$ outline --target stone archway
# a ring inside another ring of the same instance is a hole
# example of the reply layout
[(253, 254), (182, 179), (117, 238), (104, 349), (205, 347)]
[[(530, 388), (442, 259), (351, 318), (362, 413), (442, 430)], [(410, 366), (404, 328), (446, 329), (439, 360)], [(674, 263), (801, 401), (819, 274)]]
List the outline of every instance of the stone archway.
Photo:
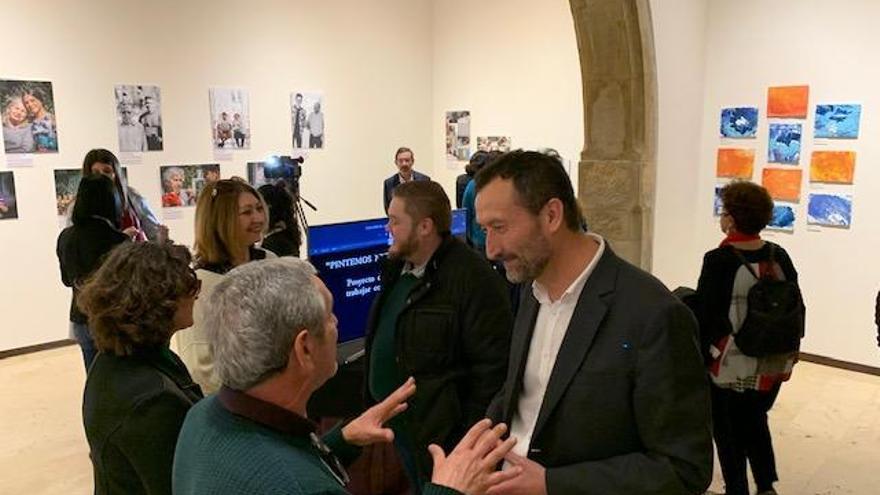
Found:
[(570, 0), (575, 25), (582, 75), (585, 127), (585, 143), (579, 165), (579, 198), (591, 229), (610, 240), (617, 254), (646, 270), (651, 269), (656, 160), (657, 82), (653, 35), (649, 0)]

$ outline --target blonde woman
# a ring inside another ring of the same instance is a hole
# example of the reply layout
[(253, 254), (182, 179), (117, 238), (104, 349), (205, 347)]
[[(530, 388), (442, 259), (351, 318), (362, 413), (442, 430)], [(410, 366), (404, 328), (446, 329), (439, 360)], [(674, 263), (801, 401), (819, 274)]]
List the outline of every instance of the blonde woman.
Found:
[(195, 230), (195, 267), (197, 276), (202, 284), (202, 296), (194, 305), (193, 326), (176, 334), (176, 343), (181, 357), (193, 378), (207, 394), (215, 392), (221, 384), (213, 377), (213, 357), (204, 323), (206, 316), (214, 310), (210, 305), (211, 294), (214, 288), (231, 269), (254, 260), (277, 257), (271, 253), (255, 246), (265, 233), (267, 225), (267, 209), (261, 196), (255, 189), (240, 178), (234, 178), (208, 183), (199, 198), (196, 207)]

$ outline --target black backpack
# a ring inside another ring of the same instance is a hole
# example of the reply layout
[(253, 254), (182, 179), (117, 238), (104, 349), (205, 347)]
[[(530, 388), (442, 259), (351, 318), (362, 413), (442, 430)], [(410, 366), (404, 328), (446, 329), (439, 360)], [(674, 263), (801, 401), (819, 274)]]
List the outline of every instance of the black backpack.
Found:
[[(805, 329), (805, 309), (800, 290), (796, 282), (768, 277), (760, 277), (740, 251), (734, 248), (735, 253), (740, 261), (757, 280), (756, 284), (750, 288), (747, 297), (747, 314), (741, 327), (734, 337), (735, 342), (743, 354), (753, 357), (761, 357), (769, 355), (789, 353), (798, 351)], [(770, 250), (770, 265), (774, 265), (776, 245), (768, 242)]]

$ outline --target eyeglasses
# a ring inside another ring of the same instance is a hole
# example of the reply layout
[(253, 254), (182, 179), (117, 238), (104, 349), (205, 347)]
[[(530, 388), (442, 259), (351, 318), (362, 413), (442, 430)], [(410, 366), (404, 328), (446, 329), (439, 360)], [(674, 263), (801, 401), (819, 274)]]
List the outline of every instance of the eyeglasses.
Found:
[(189, 270), (191, 278), (191, 284), (190, 288), (186, 294), (187, 297), (196, 297), (200, 294), (202, 286), (202, 281), (198, 277), (197, 273), (194, 269), (190, 267)]

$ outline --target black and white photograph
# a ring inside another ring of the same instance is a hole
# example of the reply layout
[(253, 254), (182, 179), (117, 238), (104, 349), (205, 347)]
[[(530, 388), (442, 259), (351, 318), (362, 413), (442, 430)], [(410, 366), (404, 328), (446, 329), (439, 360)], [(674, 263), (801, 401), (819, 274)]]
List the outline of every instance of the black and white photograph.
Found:
[(291, 97), (292, 144), (294, 149), (324, 149), (325, 126), (323, 92), (293, 92)]
[(159, 87), (147, 85), (117, 85), (114, 90), (116, 107), (119, 148), (120, 152), (163, 151), (163, 133), (161, 109), (161, 96)]
[(11, 219), (18, 219), (17, 200), (15, 189), (14, 178), (13, 172), (9, 171), (5, 172), (0, 172), (0, 220)]
[(220, 164), (204, 164), (202, 165), (173, 165), (160, 167), (160, 176), (162, 188), (162, 208), (170, 208), (196, 206), (198, 196), (207, 184), (220, 179)]
[(463, 161), (467, 161), (470, 157), (470, 111), (447, 111), (445, 118), (446, 146), (446, 157), (448, 162)]
[(58, 151), (58, 143), (52, 82), (12, 80), (0, 80), (0, 102), (2, 102), (2, 116), (4, 147), (6, 154), (53, 153)]
[(249, 119), (249, 102), (248, 93), (242, 89), (218, 88), (210, 88), (209, 93), (211, 112), (211, 122), (214, 147), (220, 149), (249, 149), (251, 137)]

